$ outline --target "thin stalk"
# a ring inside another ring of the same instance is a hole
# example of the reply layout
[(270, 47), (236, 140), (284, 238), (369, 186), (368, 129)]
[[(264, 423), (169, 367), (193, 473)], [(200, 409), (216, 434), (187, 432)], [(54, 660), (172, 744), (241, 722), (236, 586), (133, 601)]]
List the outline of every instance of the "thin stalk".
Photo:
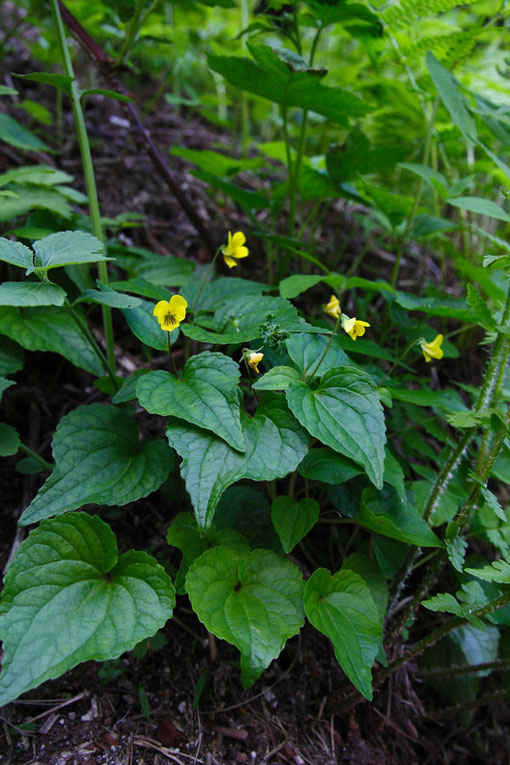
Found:
[(30, 457), (37, 461), (44, 469), (51, 472), (54, 466), (50, 463), (45, 460), (38, 454), (28, 446), (20, 441), (19, 447), (22, 451)]
[(309, 377), (313, 377), (317, 372), (328, 352), (331, 346), (334, 337), (337, 331), (338, 327), (340, 323), (341, 315), (337, 319), (337, 320), (329, 341), (322, 355), (313, 370), (310, 374), (304, 374), (303, 381), (305, 381)]
[[(62, 19), (58, 0), (49, 0), (49, 2), (65, 73), (73, 79), (70, 85), (70, 95), (83, 167), (93, 234), (105, 245), (105, 241), (101, 223), (97, 191), (89, 141), (80, 99), (80, 94), (75, 78), (69, 48)], [(102, 306), (103, 323), (109, 368), (114, 369), (115, 365), (113, 327), (110, 307)], [(106, 262), (102, 261), (98, 263), (99, 278), (103, 283), (108, 284), (108, 274)]]
[[(424, 180), (420, 177), (416, 194), (411, 212), (407, 220), (405, 229), (400, 240), (395, 262), (391, 279), (391, 286), (395, 288), (398, 278), (402, 255), (410, 233), (421, 200), (424, 184)], [(437, 95), (433, 104), (431, 115), (428, 123), (423, 158), (423, 164), (427, 165), (429, 159), (432, 136), (438, 107), (440, 100), (439, 95)]]
[[(249, 113), (248, 106), (248, 97), (246, 91), (241, 91), (241, 139), (242, 155), (243, 157), (247, 156), (248, 147), (250, 138)], [(249, 4), (248, 0), (241, 0), (240, 7), (240, 13), (241, 29), (243, 30), (249, 25)], [(243, 36), (241, 45), (244, 51), (246, 47), (246, 41), (244, 36)]]
[(120, 66), (124, 65), (131, 52), (133, 44), (135, 40), (141, 25), (142, 5), (141, 0), (135, 3), (135, 7), (133, 15), (130, 20), (125, 38), (119, 56), (119, 64)]
[(176, 378), (178, 378), (179, 377), (178, 372), (175, 361), (171, 349), (171, 339), (170, 337), (171, 333), (167, 331), (167, 348), (172, 368)]
[(433, 669), (424, 669), (420, 671), (421, 676), (426, 678), (437, 677), (444, 677), (455, 676), (489, 670), (500, 670), (505, 671), (510, 669), (510, 660), (503, 660), (499, 659), (494, 661), (470, 665), (462, 665)]
[[(440, 503), (442, 497), (459, 466), (462, 458), (476, 432), (476, 426), (466, 429), (463, 436), (446, 461), (437, 478), (430, 495), (423, 516), (425, 521), (429, 522)], [(474, 411), (476, 413), (487, 407), (498, 384), (502, 383), (502, 377), (508, 354), (508, 336), (503, 332), (498, 332), (489, 363)], [(411, 551), (395, 583), (390, 607), (387, 616), (387, 620), (393, 610), (410, 573), (420, 553), (420, 548)], [(399, 630), (395, 628), (392, 632), (392, 637), (397, 636), (403, 628), (415, 605), (415, 598), (398, 622)], [(508, 289), (501, 325), (504, 330), (510, 319), (510, 288)], [(434, 572), (430, 570), (430, 579)]]
[(199, 290), (196, 296), (192, 306), (191, 313), (195, 312), (198, 305), (199, 299), (208, 280), (214, 265), (221, 250), (221, 247), (216, 250), (216, 251), (206, 273)]
[(393, 372), (400, 364), (413, 347), (418, 343), (417, 339), (409, 344), (398, 358), (394, 363), (390, 370), (386, 373), (380, 382), (379, 381), (378, 387), (381, 387), (384, 381), (390, 377)]
[(70, 314), (98, 358), (105, 371), (110, 378), (115, 389), (117, 392), (119, 389), (119, 385), (113, 370), (86, 323), (66, 298), (65, 305)]
[[(404, 665), (422, 654), (453, 630), (467, 622), (467, 618), (459, 617), (454, 617), (418, 642), (408, 648), (405, 652), (386, 667), (381, 668), (375, 675), (373, 683), (374, 687), (378, 685)], [(488, 615), (501, 608), (510, 602), (510, 590), (482, 607), (473, 611), (472, 616), (481, 618)], [(337, 714), (350, 709), (364, 699), (357, 691), (353, 692), (331, 711)]]

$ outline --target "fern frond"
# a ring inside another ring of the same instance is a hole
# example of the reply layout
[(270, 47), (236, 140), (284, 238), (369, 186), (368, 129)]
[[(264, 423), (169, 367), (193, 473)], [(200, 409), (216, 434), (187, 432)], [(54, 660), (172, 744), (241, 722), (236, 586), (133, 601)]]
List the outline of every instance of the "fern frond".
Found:
[(464, 30), (450, 34), (427, 37), (415, 42), (411, 45), (400, 45), (400, 54), (411, 66), (419, 63), (428, 51), (432, 51), (445, 68), (450, 69), (452, 65), (464, 60), (470, 56), (484, 30), (478, 27), (468, 30)]
[(423, 18), (427, 17), (451, 10), (461, 5), (464, 6), (472, 4), (477, 0), (401, 0), (398, 4), (387, 8), (382, 14), (382, 19), (384, 23), (390, 31), (404, 29)]

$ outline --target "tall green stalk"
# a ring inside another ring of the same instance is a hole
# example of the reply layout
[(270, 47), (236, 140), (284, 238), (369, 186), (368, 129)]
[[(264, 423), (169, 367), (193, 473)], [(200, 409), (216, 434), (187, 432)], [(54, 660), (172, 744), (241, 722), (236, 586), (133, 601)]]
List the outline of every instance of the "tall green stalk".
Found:
[[(101, 242), (105, 243), (101, 222), (95, 177), (87, 131), (80, 99), (80, 93), (75, 78), (69, 48), (61, 15), (58, 0), (49, 0), (51, 11), (63, 64), (66, 75), (73, 78), (70, 87), (70, 95), (80, 150), (89, 204), (89, 209), (93, 233)], [(109, 366), (114, 370), (115, 364), (113, 330), (110, 306), (102, 306), (104, 332)], [(99, 277), (103, 283), (108, 284), (108, 275), (106, 262), (102, 261), (98, 263)]]

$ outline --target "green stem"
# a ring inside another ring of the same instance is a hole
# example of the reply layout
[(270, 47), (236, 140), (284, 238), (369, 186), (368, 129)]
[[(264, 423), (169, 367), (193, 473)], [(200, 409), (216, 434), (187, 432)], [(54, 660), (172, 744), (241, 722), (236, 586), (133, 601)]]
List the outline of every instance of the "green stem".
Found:
[[(58, 0), (49, 0), (52, 15), (65, 73), (73, 78), (70, 87), (70, 95), (80, 150), (88, 198), (90, 215), (93, 234), (106, 246), (101, 223), (97, 191), (89, 141), (80, 99), (80, 93), (75, 78), (68, 44), (58, 2)], [(114, 369), (115, 365), (113, 327), (110, 307), (102, 306), (104, 332), (109, 366)], [(106, 262), (102, 261), (98, 263), (99, 278), (103, 283), (108, 284), (108, 274)]]
[(304, 374), (303, 381), (305, 381), (309, 377), (313, 378), (316, 374), (323, 361), (327, 354), (331, 346), (334, 337), (337, 331), (340, 321), (341, 317), (340, 315), (337, 319), (336, 323), (325, 350), (324, 351), (318, 362), (313, 370), (310, 374)]
[(117, 392), (119, 389), (119, 384), (113, 370), (87, 325), (86, 323), (66, 298), (65, 305), (73, 319), (97, 356), (103, 368), (110, 378), (115, 389)]
[(178, 378), (179, 377), (178, 372), (174, 358), (171, 349), (171, 339), (170, 337), (171, 333), (167, 331), (167, 345), (168, 353), (170, 360), (172, 368), (176, 378)]
[(195, 298), (191, 311), (194, 314), (198, 305), (199, 299), (208, 280), (214, 265), (221, 250), (221, 247), (216, 250), (216, 251), (214, 256), (209, 266), (201, 285), (199, 290)]
[[(249, 115), (248, 106), (248, 99), (247, 92), (243, 90), (241, 93), (241, 137), (242, 155), (243, 157), (247, 156), (248, 148), (250, 137)], [(240, 11), (241, 29), (243, 30), (249, 25), (249, 5), (248, 0), (241, 0), (240, 7)], [(244, 35), (242, 41), (242, 49), (246, 49), (246, 43)]]
[(415, 340), (406, 347), (402, 353), (394, 363), (390, 370), (386, 373), (380, 382), (379, 381), (378, 387), (381, 387), (384, 381), (390, 377), (393, 372), (396, 368), (403, 360), (414, 346), (417, 344), (418, 340)]
[[(462, 458), (476, 432), (476, 426), (467, 429), (441, 470), (431, 491), (423, 516), (428, 523), (438, 507), (442, 497), (459, 466)], [(495, 390), (502, 381), (502, 368), (506, 368), (506, 362), (508, 354), (508, 337), (505, 332), (501, 331), (497, 335), (481, 389), (474, 410), (475, 414), (489, 405)], [(418, 597), (428, 590), (434, 580), (436, 571), (442, 566), (443, 559), (441, 554), (428, 571), (418, 592), (403, 613), (391, 634), (392, 639), (399, 635), (407, 620), (417, 607)], [(409, 575), (420, 553), (420, 549), (416, 548), (410, 552), (394, 586), (391, 604), (387, 616), (387, 620), (392, 612)], [(501, 326), (504, 331), (510, 319), (510, 287), (507, 294), (501, 322)]]
[[(406, 226), (400, 240), (391, 280), (391, 286), (395, 288), (398, 278), (402, 256), (420, 203), (424, 185), (424, 180), (420, 177), (416, 194), (411, 212), (407, 220)], [(429, 159), (432, 136), (438, 107), (440, 100), (439, 95), (437, 95), (433, 105), (430, 119), (428, 123), (423, 158), (423, 164), (427, 165)]]
[(45, 460), (38, 454), (28, 446), (21, 442), (20, 441), (19, 447), (23, 452), (35, 460), (46, 470), (51, 472), (54, 466), (50, 463)]

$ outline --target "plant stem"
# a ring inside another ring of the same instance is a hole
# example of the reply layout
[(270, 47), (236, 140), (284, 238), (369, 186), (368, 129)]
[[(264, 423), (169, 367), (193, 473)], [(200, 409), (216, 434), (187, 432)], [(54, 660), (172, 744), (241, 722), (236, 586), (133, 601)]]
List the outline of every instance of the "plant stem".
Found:
[[(498, 332), (484, 379), (474, 410), (475, 414), (489, 405), (494, 392), (502, 382), (505, 367), (508, 354), (508, 337), (504, 331), (510, 319), (510, 287), (509, 287), (501, 321), (502, 331)], [(431, 491), (423, 516), (425, 521), (429, 522), (438, 507), (442, 497), (459, 466), (462, 458), (476, 432), (476, 426), (467, 429), (441, 470)], [(394, 586), (392, 599), (387, 614), (387, 621), (393, 610), (409, 575), (420, 553), (420, 547), (410, 552)], [(414, 599), (401, 616), (397, 625), (390, 634), (392, 638), (399, 635), (409, 617), (417, 606), (417, 593)], [(426, 592), (431, 585), (434, 578), (436, 569), (433, 564), (424, 580), (419, 592)], [(436, 561), (438, 571), (444, 560), (440, 555)]]
[(170, 337), (171, 333), (167, 331), (167, 343), (168, 353), (170, 360), (172, 368), (176, 378), (178, 378), (179, 377), (178, 372), (173, 355), (171, 349), (171, 339)]
[[(70, 85), (70, 95), (80, 150), (88, 198), (90, 215), (93, 234), (102, 242), (106, 250), (100, 215), (96, 184), (88, 136), (80, 100), (80, 93), (75, 78), (69, 48), (61, 15), (58, 0), (49, 0), (52, 15), (65, 73), (73, 79)], [(109, 368), (114, 369), (115, 365), (113, 327), (110, 307), (102, 306), (103, 323)], [(98, 265), (99, 278), (104, 284), (108, 284), (108, 274), (106, 262), (100, 261)]]
[(103, 368), (110, 378), (115, 389), (117, 392), (119, 389), (119, 385), (115, 375), (109, 363), (91, 332), (86, 323), (66, 298), (65, 305), (73, 319), (97, 356)]
[(37, 461), (44, 469), (51, 472), (54, 466), (50, 463), (45, 460), (38, 454), (28, 446), (21, 442), (20, 441), (19, 447), (22, 451), (30, 457)]

